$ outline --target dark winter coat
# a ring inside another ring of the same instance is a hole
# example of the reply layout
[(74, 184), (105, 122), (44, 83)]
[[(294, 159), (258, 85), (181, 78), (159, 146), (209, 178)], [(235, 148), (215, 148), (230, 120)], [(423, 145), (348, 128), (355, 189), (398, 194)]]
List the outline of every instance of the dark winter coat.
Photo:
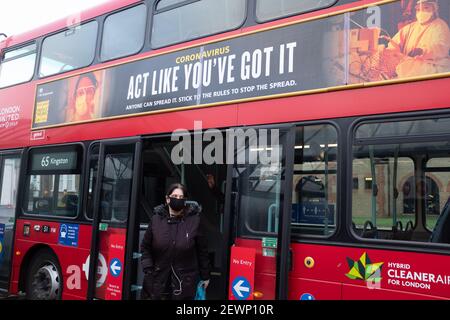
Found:
[(143, 287), (143, 298), (158, 299), (164, 298), (167, 294), (173, 299), (194, 299), (198, 280), (208, 280), (210, 276), (210, 270), (207, 243), (200, 226), (200, 215), (201, 209), (198, 205), (187, 205), (181, 218), (170, 218), (167, 205), (161, 205), (154, 208), (154, 214), (151, 219), (141, 245), (142, 261), (142, 267), (145, 273)]

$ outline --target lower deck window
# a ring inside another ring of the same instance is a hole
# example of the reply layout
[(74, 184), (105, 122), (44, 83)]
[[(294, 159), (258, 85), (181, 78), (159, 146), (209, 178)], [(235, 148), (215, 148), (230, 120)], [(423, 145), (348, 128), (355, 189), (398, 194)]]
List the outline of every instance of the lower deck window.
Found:
[(26, 184), (26, 194), (24, 198), (23, 210), (26, 214), (71, 217), (77, 217), (80, 201), (81, 162), (82, 149), (78, 146), (68, 146), (70, 147), (52, 148), (42, 148), (31, 150), (30, 153)]
[(27, 213), (46, 214), (61, 216), (67, 216), (71, 217), (76, 216), (77, 212), (79, 196), (80, 176), (78, 175), (33, 175), (29, 177)]
[[(274, 160), (270, 163), (263, 163), (235, 165), (233, 169), (233, 196), (238, 197), (232, 201), (234, 205), (232, 211), (240, 217), (238, 235), (245, 237), (272, 237), (278, 233), (279, 219), (283, 209), (283, 203), (287, 190), (291, 191), (290, 216), (291, 232), (294, 237), (308, 236), (323, 237), (328, 237), (335, 233), (337, 220), (337, 172), (338, 168), (337, 157), (338, 146), (336, 129), (330, 124), (321, 125), (299, 126), (295, 128), (295, 145), (287, 145), (285, 134), (280, 134), (279, 145), (270, 144), (253, 148), (249, 145), (243, 152), (270, 151), (269, 156)], [(288, 186), (285, 181), (287, 169), (293, 169), (292, 185)], [(284, 157), (288, 154), (294, 157), (293, 168), (287, 167)], [(273, 158), (270, 154), (278, 149), (279, 158)]]
[(312, 126), (297, 127), (296, 132), (296, 140), (294, 150), (294, 172), (292, 193), (292, 235), (306, 235), (329, 236), (336, 230), (337, 198), (337, 151), (338, 149), (336, 129), (330, 125), (316, 125)]
[[(370, 180), (370, 184), (352, 189), (352, 212), (353, 230), (359, 237), (384, 240), (430, 242), (450, 244), (450, 143), (445, 135), (449, 134), (447, 125), (448, 120), (442, 119), (436, 121), (428, 120), (389, 122), (378, 124), (361, 125), (356, 131), (357, 140), (353, 147), (353, 178)], [(408, 134), (414, 135), (414, 139), (408, 137)], [(400, 143), (392, 143), (394, 138)], [(368, 129), (373, 133), (366, 135)], [(433, 122), (432, 127), (426, 124)]]

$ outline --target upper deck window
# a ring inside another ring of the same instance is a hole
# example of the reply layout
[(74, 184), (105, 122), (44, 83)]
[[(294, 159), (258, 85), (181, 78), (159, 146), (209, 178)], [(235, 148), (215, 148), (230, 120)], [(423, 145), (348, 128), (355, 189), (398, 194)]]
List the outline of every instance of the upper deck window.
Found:
[(46, 38), (43, 43), (40, 65), (39, 72), (40, 77), (48, 76), (84, 67), (92, 63), (95, 53), (98, 25), (97, 21), (93, 21), (82, 25), (75, 27)]
[(278, 1), (270, 0), (257, 0), (256, 10), (256, 14), (258, 21), (262, 22), (271, 20), (295, 14), (307, 12), (317, 10), (323, 8), (328, 7), (334, 4), (338, 0), (276, 0)]
[(229, 0), (225, 1), (209, 0), (188, 1), (166, 0), (162, 0), (157, 3), (156, 12), (154, 16), (152, 34), (152, 46), (155, 48), (161, 47), (176, 43), (238, 28), (243, 23), (246, 16), (246, 0)]
[(101, 52), (101, 60), (104, 61), (113, 59), (136, 53), (142, 48), (144, 42), (146, 21), (146, 5), (140, 5), (114, 14), (107, 17), (104, 24)]
[[(171, 6), (175, 6), (176, 5), (184, 3), (182, 2), (187, 2), (187, 0), (161, 0), (157, 5), (156, 10), (157, 8), (157, 11), (165, 9)], [(198, 1), (200, 0), (196, 0), (192, 1), (188, 1), (191, 2), (193, 2)]]
[(6, 52), (1, 62), (0, 67), (0, 88), (1, 88), (31, 80), (34, 72), (36, 57), (36, 44), (32, 44), (30, 45)]

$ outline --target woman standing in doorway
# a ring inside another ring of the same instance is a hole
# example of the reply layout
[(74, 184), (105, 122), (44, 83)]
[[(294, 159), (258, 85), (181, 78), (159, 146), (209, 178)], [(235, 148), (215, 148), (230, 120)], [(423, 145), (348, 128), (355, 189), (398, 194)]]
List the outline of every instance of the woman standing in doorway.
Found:
[(155, 208), (147, 230), (141, 243), (142, 261), (142, 267), (145, 274), (143, 286), (143, 298), (155, 300), (167, 299), (178, 300), (191, 300), (195, 297), (198, 279), (206, 290), (209, 283), (210, 271), (207, 243), (200, 229), (200, 217), (201, 207), (194, 204), (186, 204), (187, 192), (185, 185), (177, 183), (170, 186), (166, 193), (166, 203)]

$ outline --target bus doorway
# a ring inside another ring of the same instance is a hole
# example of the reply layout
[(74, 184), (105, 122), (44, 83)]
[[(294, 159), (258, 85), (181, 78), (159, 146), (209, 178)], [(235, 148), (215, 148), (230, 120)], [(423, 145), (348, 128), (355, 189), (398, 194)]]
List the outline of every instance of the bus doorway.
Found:
[(12, 152), (10, 153), (4, 153), (0, 155), (0, 225), (0, 293), (9, 292), (10, 284), (11, 265), (13, 248), (13, 237), (16, 218), (16, 198), (18, 191), (18, 181), (20, 169), (21, 153), (19, 152)]
[[(194, 159), (189, 159), (186, 163), (175, 165), (171, 157), (172, 151), (178, 142), (171, 141), (169, 137), (143, 139), (141, 187), (138, 210), (139, 220), (139, 237), (135, 252), (138, 251), (148, 225), (149, 220), (153, 214), (153, 208), (165, 202), (165, 196), (167, 188), (174, 183), (180, 182), (187, 187), (189, 194), (188, 200), (196, 203), (201, 206), (201, 227), (205, 234), (208, 244), (208, 250), (211, 269), (211, 277), (206, 296), (207, 300), (226, 299), (226, 261), (224, 261), (226, 247), (224, 240), (224, 214), (225, 184), (227, 168), (225, 164), (215, 164), (211, 165), (201, 164), (194, 164)], [(140, 300), (142, 294), (143, 274), (140, 263), (136, 264), (137, 272), (135, 282), (132, 286), (135, 292), (135, 298)]]
[[(309, 270), (315, 266), (310, 249), (299, 240), (306, 237), (327, 239), (336, 231), (337, 193), (337, 152), (338, 148), (337, 131), (332, 124), (310, 124), (275, 128), (263, 128), (271, 131), (270, 138), (262, 138), (263, 129), (259, 129), (258, 146), (249, 142), (243, 147), (236, 150), (236, 160), (229, 175), (231, 192), (230, 215), (234, 220), (231, 238), (237, 253), (230, 258), (229, 291), (230, 299), (245, 300), (243, 299), (283, 300), (314, 299), (317, 292), (323, 290), (330, 299), (338, 299), (340, 295), (340, 285), (324, 281), (317, 281)], [(239, 155), (245, 154), (247, 159), (258, 152), (257, 161), (242, 164), (239, 160)], [(253, 260), (238, 252), (243, 252), (255, 255)], [(253, 271), (249, 266), (248, 260), (253, 264)]]

